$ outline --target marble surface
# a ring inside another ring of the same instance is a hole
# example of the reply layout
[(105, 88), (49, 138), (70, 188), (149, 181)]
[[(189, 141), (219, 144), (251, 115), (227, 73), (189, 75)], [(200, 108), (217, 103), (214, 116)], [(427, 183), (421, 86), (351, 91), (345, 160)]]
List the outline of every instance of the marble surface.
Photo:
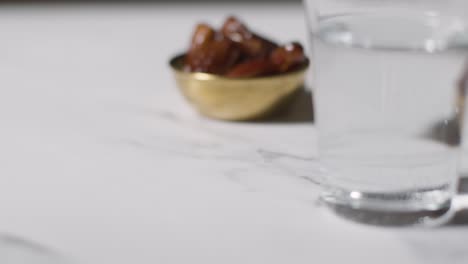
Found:
[(302, 8), (298, 5), (151, 5), (86, 5), (67, 5), (23, 6), (0, 5), (0, 119), (0, 229), (2, 233), (29, 239), (63, 254), (76, 263), (126, 263), (246, 263), (346, 263), (455, 264), (468, 262), (468, 217), (462, 213), (452, 225), (436, 229), (386, 229), (355, 224), (338, 218), (317, 203), (318, 188), (315, 184), (315, 129), (311, 120), (306, 95), (282, 117), (263, 123), (228, 123), (209, 120), (198, 116), (178, 93), (167, 65), (170, 56), (186, 48), (187, 36), (197, 20), (220, 23), (226, 14), (237, 13), (256, 27), (281, 41), (296, 39), (305, 42), (306, 36)]

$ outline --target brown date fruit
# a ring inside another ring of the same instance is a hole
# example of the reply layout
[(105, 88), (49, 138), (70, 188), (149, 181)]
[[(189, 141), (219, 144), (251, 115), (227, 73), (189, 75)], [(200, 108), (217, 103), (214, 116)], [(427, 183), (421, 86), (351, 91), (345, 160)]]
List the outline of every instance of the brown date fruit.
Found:
[(214, 40), (216, 35), (216, 31), (213, 28), (206, 24), (198, 24), (193, 34), (191, 44), (190, 50), (205, 45), (205, 44)]
[(239, 49), (230, 39), (221, 38), (209, 41), (200, 46), (197, 46), (188, 52), (185, 58), (185, 70), (192, 72), (201, 72), (219, 74), (224, 74), (233, 66), (237, 63), (240, 55)]
[(242, 23), (239, 19), (231, 16), (227, 19), (222, 27), (221, 31), (223, 35), (239, 45), (242, 51), (244, 56), (248, 59), (252, 58), (265, 57), (274, 49), (279, 45), (250, 31), (246, 25)]
[(256, 77), (270, 75), (275, 73), (276, 69), (275, 65), (271, 62), (269, 58), (259, 58), (255, 59), (241, 63), (233, 67), (226, 75), (227, 77), (234, 78), (241, 78)]
[(305, 56), (303, 47), (298, 43), (294, 42), (277, 48), (271, 53), (270, 58), (272, 62), (276, 66), (279, 73), (283, 73), (288, 71), (293, 70), (303, 65), (307, 62), (307, 57)]
[(303, 48), (299, 43), (293, 43), (279, 47), (279, 45), (253, 32), (243, 23), (235, 17), (230, 16), (225, 22), (219, 32), (206, 24), (198, 24), (196, 27), (192, 37), (190, 47), (184, 59), (184, 70), (190, 72), (202, 72), (223, 75), (234, 78), (238, 78), (255, 77), (278, 74), (294, 70), (304, 65), (307, 61)]
[(222, 32), (224, 36), (228, 37), (232, 40), (236, 42), (241, 42), (245, 39), (251, 38), (253, 34), (246, 26), (246, 25), (236, 18), (232, 16), (231, 16), (226, 19), (226, 20), (222, 27), (221, 32)]

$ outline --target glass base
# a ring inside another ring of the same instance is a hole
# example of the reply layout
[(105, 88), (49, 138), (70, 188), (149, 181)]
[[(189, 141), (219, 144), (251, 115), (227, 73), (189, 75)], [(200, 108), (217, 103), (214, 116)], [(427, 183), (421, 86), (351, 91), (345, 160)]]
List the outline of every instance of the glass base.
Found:
[(64, 264), (69, 262), (59, 255), (39, 245), (13, 236), (5, 235), (0, 235), (0, 263), (3, 264)]
[(338, 190), (329, 190), (322, 193), (321, 197), (322, 201), (340, 217), (360, 223), (381, 226), (412, 226), (416, 225), (431, 226), (439, 226), (445, 224), (450, 221), (454, 214), (452, 207), (451, 197), (445, 192), (437, 190), (428, 190), (416, 192), (392, 193), (372, 193)]

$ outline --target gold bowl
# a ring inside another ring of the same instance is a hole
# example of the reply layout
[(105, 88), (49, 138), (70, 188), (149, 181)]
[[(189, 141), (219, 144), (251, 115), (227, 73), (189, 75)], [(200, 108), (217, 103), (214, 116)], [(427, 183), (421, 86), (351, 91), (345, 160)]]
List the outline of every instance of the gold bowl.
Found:
[(183, 54), (170, 59), (170, 65), (174, 72), (177, 84), (182, 93), (191, 104), (202, 114), (209, 117), (217, 119), (233, 121), (241, 121), (257, 119), (265, 116), (274, 111), (303, 86), (305, 78), (305, 73), (309, 65), (309, 62), (301, 68), (293, 72), (265, 77), (241, 78), (229, 78), (218, 75), (198, 72), (194, 73), (183, 71), (183, 61), (185, 54)]

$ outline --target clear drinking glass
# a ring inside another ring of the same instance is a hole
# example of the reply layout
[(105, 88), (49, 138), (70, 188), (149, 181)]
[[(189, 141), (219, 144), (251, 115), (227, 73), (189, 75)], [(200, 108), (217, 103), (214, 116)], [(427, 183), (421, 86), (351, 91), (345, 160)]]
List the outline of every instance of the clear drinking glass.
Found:
[(337, 211), (360, 220), (364, 211), (373, 216), (373, 223), (380, 224), (390, 219), (396, 220), (387, 224), (415, 224), (420, 223), (435, 224), (446, 218), (458, 185), (459, 171), (460, 125), (462, 120), (466, 50), (468, 46), (468, 0), (304, 0), (312, 46), (314, 104), (319, 137), (319, 157), (324, 173), (323, 191), (322, 198)]

